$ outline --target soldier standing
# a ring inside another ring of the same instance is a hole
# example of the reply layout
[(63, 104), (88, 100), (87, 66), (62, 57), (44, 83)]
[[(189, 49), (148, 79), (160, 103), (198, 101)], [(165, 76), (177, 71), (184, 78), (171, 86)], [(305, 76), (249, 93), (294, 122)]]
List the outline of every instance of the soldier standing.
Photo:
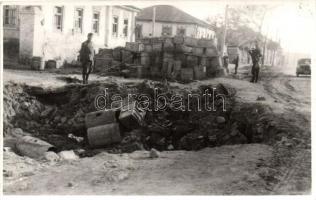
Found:
[(260, 68), (259, 63), (262, 56), (261, 51), (259, 47), (258, 41), (255, 41), (255, 48), (250, 50), (249, 53), (252, 59), (253, 66), (252, 67), (252, 77), (251, 82), (257, 83), (259, 75)]
[(239, 55), (236, 55), (238, 56), (234, 59), (235, 69), (235, 74), (237, 74), (238, 67), (239, 63)]
[(225, 55), (224, 53), (223, 60), (223, 66), (226, 70), (227, 74), (229, 73), (228, 64), (229, 66), (229, 58), (226, 53)]
[(88, 84), (88, 82), (89, 74), (93, 71), (94, 61), (94, 57), (95, 53), (92, 41), (93, 34), (91, 33), (89, 33), (86, 41), (82, 43), (80, 51), (80, 60), (82, 67), (82, 72), (83, 84)]

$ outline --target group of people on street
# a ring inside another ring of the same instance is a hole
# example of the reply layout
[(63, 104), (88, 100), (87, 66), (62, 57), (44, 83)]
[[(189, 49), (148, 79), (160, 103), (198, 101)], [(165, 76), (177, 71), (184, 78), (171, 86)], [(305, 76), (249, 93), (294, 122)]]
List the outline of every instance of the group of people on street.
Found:
[[(260, 63), (262, 56), (258, 41), (255, 41), (254, 43), (255, 45), (253, 49), (248, 50), (248, 54), (249, 53), (252, 60), (252, 66), (251, 68), (252, 78), (250, 82), (257, 83), (258, 81), (259, 74), (260, 68)], [(228, 55), (225, 53), (223, 57), (223, 66), (225, 69), (227, 74), (229, 74), (229, 70), (228, 66), (230, 62), (229, 59)], [(239, 55), (236, 55), (236, 56), (231, 63), (235, 65), (235, 72), (233, 73), (237, 74), (237, 72), (239, 64)]]
[[(94, 64), (94, 60), (95, 52), (93, 42), (92, 44), (93, 33), (89, 33), (87, 37), (87, 40), (81, 44), (81, 48), (79, 52), (79, 57), (82, 67), (82, 74), (83, 84), (88, 84), (88, 79), (90, 74), (93, 70)], [(249, 50), (248, 53), (250, 54), (252, 61), (252, 69), (251, 67), (252, 77), (251, 82), (256, 83), (257, 83), (259, 75), (260, 68), (260, 64), (259, 64), (262, 56), (261, 51), (259, 47), (258, 41), (255, 41), (255, 47)], [(229, 63), (229, 58), (227, 54), (226, 53), (223, 57), (223, 65), (228, 75), (229, 71), (228, 67)], [(238, 56), (237, 54), (232, 63), (235, 65), (235, 72), (233, 73), (237, 74), (238, 67), (239, 63), (239, 54)]]

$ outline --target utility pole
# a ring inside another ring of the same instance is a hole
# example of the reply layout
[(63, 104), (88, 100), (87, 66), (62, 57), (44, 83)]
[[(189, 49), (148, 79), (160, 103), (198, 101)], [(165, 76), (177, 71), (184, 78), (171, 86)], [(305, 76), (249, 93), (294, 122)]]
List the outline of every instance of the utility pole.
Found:
[(156, 14), (156, 8), (154, 5), (153, 9), (152, 24), (152, 37), (154, 37), (155, 29)]
[(228, 14), (228, 5), (226, 5), (225, 10), (225, 16), (224, 29), (222, 42), (221, 47), (221, 55), (224, 56), (224, 51), (226, 39), (227, 28)]

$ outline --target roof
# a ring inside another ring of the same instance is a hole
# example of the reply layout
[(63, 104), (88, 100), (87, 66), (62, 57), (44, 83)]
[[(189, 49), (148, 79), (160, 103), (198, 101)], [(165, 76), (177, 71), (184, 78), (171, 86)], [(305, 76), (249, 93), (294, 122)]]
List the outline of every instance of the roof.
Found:
[(125, 5), (125, 7), (128, 7), (137, 11), (141, 11), (141, 9), (135, 6), (131, 5)]
[(159, 22), (167, 22), (193, 24), (199, 25), (204, 27), (213, 29), (214, 30), (213, 26), (197, 18), (192, 16), (189, 14), (173, 6), (167, 5), (158, 5), (145, 8), (140, 12), (138, 14), (136, 17), (136, 20), (141, 21), (152, 21), (153, 12), (153, 8), (155, 7), (156, 9), (156, 16), (155, 20)]
[(139, 12), (142, 10), (140, 8), (130, 5), (117, 5), (119, 6), (115, 6), (118, 7), (122, 8), (132, 11)]

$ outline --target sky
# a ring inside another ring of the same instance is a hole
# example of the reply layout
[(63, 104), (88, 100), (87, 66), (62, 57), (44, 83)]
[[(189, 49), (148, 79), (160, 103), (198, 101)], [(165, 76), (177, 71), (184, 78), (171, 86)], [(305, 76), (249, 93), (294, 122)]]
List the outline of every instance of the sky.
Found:
[[(300, 1), (304, 3), (297, 2), (283, 3), (268, 5), (269, 9), (266, 14), (263, 23), (263, 29), (262, 27), (263, 34), (267, 34), (268, 37), (276, 41), (280, 41), (281, 45), (285, 52), (308, 53), (308, 54), (312, 52), (313, 45), (315, 42), (315, 11), (316, 8), (314, 4), (312, 5), (306, 1)], [(224, 16), (225, 10), (225, 4), (217, 2), (207, 2), (196, 2), (180, 3), (174, 4), (174, 6), (200, 19), (204, 20), (208, 17), (220, 14)], [(139, 5), (140, 8), (146, 7), (152, 5)], [(234, 4), (228, 6), (236, 6)]]

